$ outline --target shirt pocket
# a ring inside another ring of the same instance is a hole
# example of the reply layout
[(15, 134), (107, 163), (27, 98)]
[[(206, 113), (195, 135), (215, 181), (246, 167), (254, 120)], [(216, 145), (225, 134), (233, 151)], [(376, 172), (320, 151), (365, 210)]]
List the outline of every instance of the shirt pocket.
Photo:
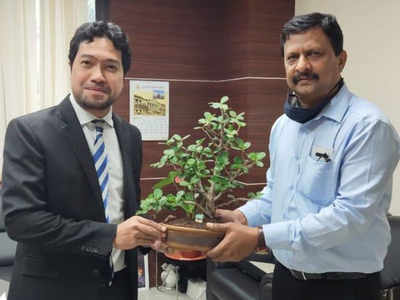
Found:
[(303, 170), (300, 176), (297, 189), (302, 196), (310, 200), (314, 203), (322, 207), (327, 206), (332, 203), (335, 198), (337, 182), (337, 172), (334, 167), (335, 165), (333, 160), (328, 161), (322, 160), (316, 160), (310, 156), (307, 156), (304, 161)]

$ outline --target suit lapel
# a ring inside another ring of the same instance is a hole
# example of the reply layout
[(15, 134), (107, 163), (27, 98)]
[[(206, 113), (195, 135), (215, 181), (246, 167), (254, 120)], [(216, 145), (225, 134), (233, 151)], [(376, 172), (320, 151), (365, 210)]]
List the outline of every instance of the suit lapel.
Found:
[(96, 202), (100, 207), (103, 212), (104, 211), (101, 193), (96, 172), (93, 161), (93, 158), (88, 145), (81, 126), (78, 120), (72, 105), (69, 100), (69, 96), (67, 96), (59, 106), (60, 110), (61, 128), (61, 132), (69, 142), (69, 143), (82, 167), (82, 168), (88, 179), (89, 185), (96, 197)]

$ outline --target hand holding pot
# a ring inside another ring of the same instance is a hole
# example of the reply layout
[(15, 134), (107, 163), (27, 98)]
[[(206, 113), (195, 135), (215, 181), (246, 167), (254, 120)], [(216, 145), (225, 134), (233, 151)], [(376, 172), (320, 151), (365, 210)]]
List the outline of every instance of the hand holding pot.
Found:
[(164, 251), (168, 247), (164, 242), (166, 235), (166, 227), (152, 221), (139, 216), (134, 216), (124, 221), (118, 225), (117, 230), (116, 236), (114, 240), (114, 247), (118, 249), (125, 250), (134, 248), (138, 246), (152, 247), (154, 249), (158, 251)]
[(221, 209), (217, 209), (216, 212), (216, 217), (217, 217), (219, 221), (225, 222), (229, 222), (238, 223), (243, 225), (247, 225), (247, 220), (243, 213), (239, 210), (237, 209), (232, 211), (232, 210)]
[(206, 255), (215, 261), (239, 261), (248, 256), (253, 252), (254, 252), (257, 246), (259, 233), (259, 229), (250, 227), (237, 223), (230, 222), (222, 224), (212, 223), (207, 223), (207, 227), (211, 230), (225, 233), (223, 240), (215, 247), (207, 252)]

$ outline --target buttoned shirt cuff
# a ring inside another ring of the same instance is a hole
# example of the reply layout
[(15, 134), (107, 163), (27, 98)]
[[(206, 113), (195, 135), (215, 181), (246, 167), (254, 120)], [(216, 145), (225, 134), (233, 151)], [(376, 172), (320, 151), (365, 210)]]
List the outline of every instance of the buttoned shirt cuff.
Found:
[(294, 221), (286, 221), (284, 222), (280, 222), (268, 224), (263, 226), (263, 230), (266, 241), (268, 247), (272, 249), (286, 249), (290, 248), (290, 244), (293, 239), (290, 238), (290, 228), (296, 225)]
[(260, 211), (257, 203), (257, 200), (253, 200), (238, 208), (243, 214), (246, 218), (248, 223), (248, 226), (253, 227), (259, 226), (266, 223), (264, 218), (261, 217)]

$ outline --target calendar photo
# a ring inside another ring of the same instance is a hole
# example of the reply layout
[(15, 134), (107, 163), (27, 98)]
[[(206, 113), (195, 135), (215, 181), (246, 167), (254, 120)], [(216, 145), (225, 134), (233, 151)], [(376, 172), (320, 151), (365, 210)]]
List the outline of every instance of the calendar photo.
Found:
[(142, 134), (142, 139), (145, 141), (160, 141), (168, 139), (169, 131), (169, 82), (163, 81), (150, 81), (130, 80), (130, 109), (130, 123), (138, 127)]

